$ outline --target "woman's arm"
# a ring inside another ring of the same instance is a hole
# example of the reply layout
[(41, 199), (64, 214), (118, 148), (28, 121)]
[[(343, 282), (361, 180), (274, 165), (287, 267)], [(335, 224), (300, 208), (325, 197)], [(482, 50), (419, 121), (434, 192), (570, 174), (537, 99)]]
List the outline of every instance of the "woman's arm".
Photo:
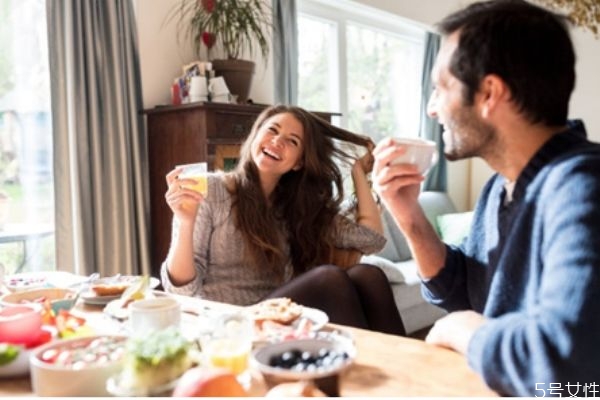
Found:
[(373, 146), (372, 144), (367, 148), (367, 153), (356, 161), (352, 168), (352, 175), (357, 201), (356, 220), (358, 224), (365, 226), (380, 234), (383, 234), (383, 228), (380, 211), (379, 207), (373, 196), (370, 183), (367, 178), (367, 174), (372, 170), (374, 159), (371, 153)]
[(204, 201), (204, 197), (200, 193), (182, 186), (186, 184), (195, 184), (192, 180), (178, 178), (182, 168), (176, 168), (168, 174), (166, 178), (168, 186), (168, 190), (165, 196), (167, 203), (173, 212), (174, 216), (178, 223), (173, 224), (173, 229), (178, 229), (173, 235), (173, 241), (167, 257), (166, 264), (169, 277), (173, 285), (180, 286), (191, 282), (196, 276), (196, 272), (193, 261), (193, 233), (195, 221), (199, 205)]

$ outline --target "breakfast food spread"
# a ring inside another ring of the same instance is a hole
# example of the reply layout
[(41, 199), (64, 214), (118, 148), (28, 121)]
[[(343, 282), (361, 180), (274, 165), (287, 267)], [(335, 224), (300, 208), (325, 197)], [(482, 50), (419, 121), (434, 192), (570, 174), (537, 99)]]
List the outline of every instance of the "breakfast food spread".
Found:
[(273, 321), (282, 324), (289, 324), (293, 322), (301, 316), (303, 310), (302, 306), (294, 302), (288, 298), (275, 298), (271, 299), (268, 299), (249, 307), (250, 314), (255, 321)]
[(237, 381), (236, 376), (231, 372), (225, 369), (220, 368), (196, 367), (186, 371), (179, 380), (172, 394), (173, 397), (246, 397), (248, 394), (241, 384)]
[(116, 283), (114, 284), (100, 284), (92, 285), (92, 289), (96, 295), (101, 296), (117, 296), (122, 294), (129, 286), (129, 284), (121, 283)]
[(177, 329), (169, 328), (163, 330), (154, 332), (147, 336), (143, 337), (131, 338), (128, 342), (126, 348), (126, 359), (122, 379), (125, 387), (136, 389), (146, 389), (166, 384), (178, 378), (191, 367), (192, 361), (188, 354), (190, 344)]
[(336, 368), (345, 363), (349, 356), (345, 351), (340, 351), (332, 349), (321, 348), (317, 352), (313, 353), (306, 351), (302, 351), (298, 349), (292, 349), (272, 356), (269, 360), (269, 366), (277, 368), (288, 369), (296, 371), (326, 371)]
[(41, 361), (64, 367), (75, 369), (81, 369), (90, 366), (97, 366), (116, 361), (122, 359), (124, 354), (124, 345), (126, 338), (117, 336), (102, 336), (88, 341), (80, 341), (69, 343), (63, 346), (55, 346), (44, 351), (39, 357)]

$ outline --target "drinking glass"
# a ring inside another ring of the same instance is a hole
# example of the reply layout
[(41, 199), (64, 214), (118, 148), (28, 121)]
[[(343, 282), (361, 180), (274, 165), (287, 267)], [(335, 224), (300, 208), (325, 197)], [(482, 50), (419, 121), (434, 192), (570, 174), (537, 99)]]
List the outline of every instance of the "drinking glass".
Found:
[(176, 166), (179, 168), (183, 168), (182, 172), (180, 173), (179, 178), (186, 179), (192, 179), (197, 182), (194, 184), (186, 184), (181, 186), (197, 191), (204, 196), (206, 196), (208, 192), (207, 173), (207, 162), (199, 162), (201, 163), (186, 164)]
[(236, 375), (239, 382), (246, 387), (249, 386), (251, 377), (248, 368), (249, 356), (252, 348), (253, 332), (253, 321), (245, 315), (238, 313), (233, 314), (225, 314), (219, 318), (211, 335), (205, 339), (202, 347), (208, 364), (215, 367), (226, 368)]

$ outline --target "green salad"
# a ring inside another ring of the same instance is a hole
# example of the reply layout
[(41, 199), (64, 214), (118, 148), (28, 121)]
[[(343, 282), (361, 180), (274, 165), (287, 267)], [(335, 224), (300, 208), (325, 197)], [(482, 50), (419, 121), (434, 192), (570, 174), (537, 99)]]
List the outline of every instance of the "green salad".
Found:
[(126, 386), (134, 388), (145, 388), (165, 384), (177, 378), (192, 366), (191, 358), (187, 355), (192, 344), (182, 336), (179, 331), (173, 328), (169, 328), (164, 330), (155, 332), (145, 337), (131, 338), (128, 342), (126, 348), (126, 357), (124, 375), (126, 382)]

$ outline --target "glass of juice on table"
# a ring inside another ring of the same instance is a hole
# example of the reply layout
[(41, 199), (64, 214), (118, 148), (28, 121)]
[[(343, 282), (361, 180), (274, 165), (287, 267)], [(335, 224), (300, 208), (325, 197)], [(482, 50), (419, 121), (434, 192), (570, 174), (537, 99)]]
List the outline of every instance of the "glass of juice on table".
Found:
[(245, 315), (238, 313), (224, 315), (219, 318), (213, 331), (203, 342), (202, 348), (208, 364), (215, 367), (219, 367), (228, 369), (237, 376), (238, 381), (245, 387), (249, 387), (251, 378), (248, 368), (249, 357), (252, 346), (252, 339), (254, 334), (253, 325), (253, 321)]
[(205, 196), (207, 195), (207, 162), (198, 162), (200, 163), (185, 164), (176, 166), (179, 168), (183, 168), (181, 172), (178, 177), (181, 179), (191, 179), (197, 182), (194, 184), (187, 184), (183, 185), (183, 187), (194, 190)]

